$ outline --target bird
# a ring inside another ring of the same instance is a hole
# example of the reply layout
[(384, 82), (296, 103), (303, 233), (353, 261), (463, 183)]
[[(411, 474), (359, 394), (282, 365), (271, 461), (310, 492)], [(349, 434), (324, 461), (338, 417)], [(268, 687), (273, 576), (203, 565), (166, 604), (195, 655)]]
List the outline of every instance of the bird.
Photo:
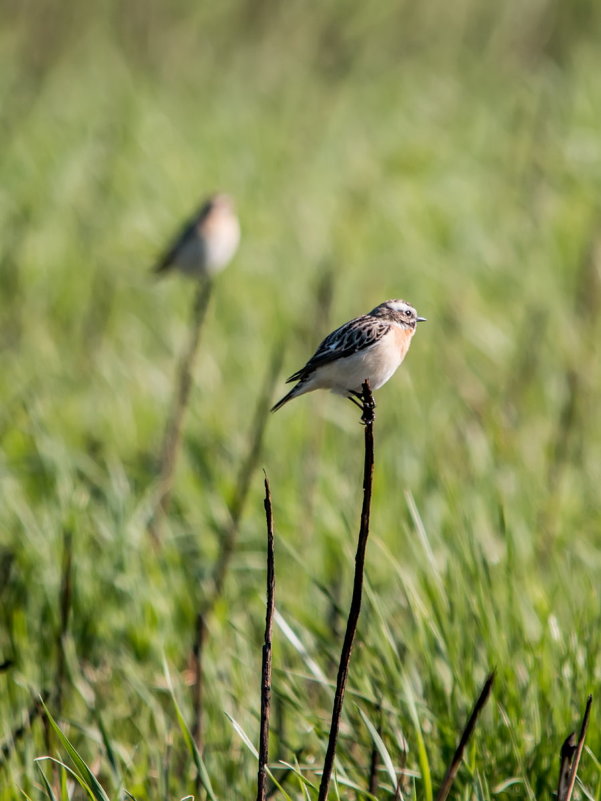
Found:
[(208, 197), (192, 217), (188, 219), (178, 233), (174, 236), (154, 267), (154, 272), (161, 275), (173, 269), (196, 278), (211, 278), (225, 268), (234, 256), (240, 241), (240, 227), (232, 198), (228, 194), (218, 193)]
[(291, 400), (303, 394), (319, 389), (328, 389), (335, 393), (346, 397), (358, 405), (363, 383), (368, 380), (370, 390), (376, 390), (389, 380), (406, 356), (418, 323), (427, 319), (418, 315), (414, 307), (402, 299), (392, 299), (381, 303), (368, 313), (353, 319), (336, 329), (324, 339), (308, 362), (288, 379), (286, 383), (297, 382), (293, 388), (272, 407), (271, 411), (275, 412)]

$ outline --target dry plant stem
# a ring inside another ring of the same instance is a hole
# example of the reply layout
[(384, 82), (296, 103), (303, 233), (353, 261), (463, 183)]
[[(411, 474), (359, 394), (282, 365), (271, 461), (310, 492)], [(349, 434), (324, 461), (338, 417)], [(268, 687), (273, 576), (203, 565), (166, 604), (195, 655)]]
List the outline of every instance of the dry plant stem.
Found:
[(272, 644), (272, 628), (275, 605), (274, 535), (271, 494), (268, 480), (265, 476), (265, 493), (264, 504), (266, 516), (267, 532), (267, 549), (266, 616), (264, 642), (262, 649), (261, 713), (257, 794), (257, 801), (266, 801), (266, 785), (268, 756), (271, 692)]
[[(192, 663), (194, 675), (194, 682), (192, 688), (193, 721), (191, 734), (199, 752), (202, 752), (203, 744), (202, 710), (203, 708), (203, 693), (202, 670), (203, 649), (205, 640), (206, 630), (205, 618), (201, 611), (196, 614), (195, 627), (195, 635), (192, 652)], [(202, 786), (199, 775), (197, 775), (197, 796)]]
[(589, 695), (587, 701), (575, 754), (573, 760), (570, 772), (569, 779), (565, 801), (570, 801), (574, 788), (579, 764), (584, 746), (585, 739), (588, 726), (592, 701), (592, 695)]
[(63, 546), (60, 593), (59, 601), (60, 609), (60, 625), (57, 637), (57, 662), (55, 683), (56, 705), (56, 714), (60, 717), (62, 710), (62, 703), (65, 675), (65, 642), (68, 630), (72, 593), (72, 547), (73, 539), (71, 530), (65, 529), (63, 537)]
[(338, 672), (328, 744), (318, 796), (319, 801), (326, 801), (334, 762), (338, 733), (351, 654), (361, 607), (366, 546), (368, 541), (374, 464), (374, 437), (373, 433), (374, 415), (374, 406), (373, 397), (367, 380), (362, 386), (362, 398), (363, 410), (362, 421), (365, 425), (364, 454), (363, 499), (357, 550), (355, 560), (355, 571), (352, 598), (341, 654)]
[(436, 801), (445, 801), (448, 795), (461, 763), (465, 749), (474, 729), (479, 715), (489, 698), (494, 680), (494, 670), (488, 676), (485, 682), (464, 729), (461, 735), (459, 743), (447, 771), (439, 791), (436, 797)]
[(178, 454), (181, 446), (183, 422), (188, 405), (193, 378), (193, 371), (200, 340), (202, 328), (212, 291), (212, 281), (205, 279), (199, 283), (194, 301), (189, 342), (178, 369), (174, 399), (166, 426), (158, 468), (159, 476), (157, 501), (149, 528), (151, 534), (157, 543), (160, 541), (162, 525), (170, 504), (173, 480)]
[(560, 756), (560, 768), (557, 793), (557, 801), (565, 801), (567, 794), (570, 781), (570, 775), (573, 758), (577, 748), (574, 731), (566, 739), (562, 745)]
[[(373, 795), (375, 795), (377, 788), (377, 774), (379, 766), (379, 752), (374, 742), (371, 753), (369, 772), (368, 791)], [(378, 718), (379, 716), (377, 731), (380, 736), (382, 735), (382, 719), (381, 708), (378, 704)]]
[(377, 774), (379, 766), (379, 753), (375, 745), (372, 749), (370, 760), (368, 790), (371, 795), (375, 795), (377, 787)]
[(395, 788), (394, 796), (393, 797), (393, 801), (400, 801), (403, 797), (402, 793), (403, 777), (402, 771), (398, 776)]
[(403, 743), (401, 747), (401, 755), (399, 763), (399, 770), (393, 798), (393, 801), (401, 801), (403, 798), (403, 791), (407, 758), (407, 745), (403, 737)]

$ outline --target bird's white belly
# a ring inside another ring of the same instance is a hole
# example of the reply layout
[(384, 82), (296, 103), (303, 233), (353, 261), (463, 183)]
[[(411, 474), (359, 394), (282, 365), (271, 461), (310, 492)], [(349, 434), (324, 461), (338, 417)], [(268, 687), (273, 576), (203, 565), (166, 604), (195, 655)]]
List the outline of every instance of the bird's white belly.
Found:
[(232, 258), (238, 246), (240, 238), (240, 231), (238, 223), (236, 219), (232, 218), (223, 221), (206, 235), (205, 242), (205, 268), (208, 274), (212, 275), (218, 272), (226, 266)]
[(367, 349), (338, 360), (318, 368), (311, 381), (311, 389), (323, 388), (329, 389), (338, 394), (346, 395), (351, 391), (360, 392), (363, 382), (367, 379), (372, 390), (376, 390), (388, 381), (401, 363), (406, 352), (397, 347), (391, 346), (386, 343), (380, 342)]

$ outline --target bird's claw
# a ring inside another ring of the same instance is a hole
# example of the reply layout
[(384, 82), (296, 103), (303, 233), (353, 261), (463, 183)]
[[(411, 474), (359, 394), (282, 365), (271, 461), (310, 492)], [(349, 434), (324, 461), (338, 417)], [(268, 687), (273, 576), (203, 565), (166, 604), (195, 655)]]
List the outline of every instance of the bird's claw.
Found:
[(361, 424), (366, 425), (373, 424), (375, 417), (375, 412), (376, 404), (371, 391), (369, 387), (369, 383), (366, 381), (363, 386), (363, 390), (360, 395), (362, 412), (361, 419)]
[(373, 423), (375, 418), (375, 411), (376, 405), (372, 397), (371, 401), (365, 402), (365, 400), (362, 406), (361, 425), (367, 425)]

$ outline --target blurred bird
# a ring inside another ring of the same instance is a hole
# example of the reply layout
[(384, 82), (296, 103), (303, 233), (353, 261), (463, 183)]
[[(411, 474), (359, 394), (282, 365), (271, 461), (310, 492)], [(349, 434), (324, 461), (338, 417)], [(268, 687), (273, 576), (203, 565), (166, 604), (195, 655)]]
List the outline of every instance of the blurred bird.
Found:
[(328, 335), (305, 366), (290, 377), (287, 382), (298, 382), (289, 393), (273, 406), (272, 411), (276, 411), (289, 401), (298, 396), (319, 389), (327, 389), (348, 398), (359, 405), (363, 383), (368, 380), (371, 390), (379, 389), (390, 378), (399, 366), (407, 353), (418, 322), (425, 321), (409, 303), (399, 299), (392, 299), (382, 303), (369, 312), (346, 323)]
[(219, 193), (208, 198), (194, 216), (185, 223), (183, 227), (170, 243), (154, 268), (155, 273), (163, 274), (172, 269), (177, 269), (196, 278), (211, 277), (223, 270), (232, 258), (240, 242), (240, 228), (233, 201), (228, 195)]

